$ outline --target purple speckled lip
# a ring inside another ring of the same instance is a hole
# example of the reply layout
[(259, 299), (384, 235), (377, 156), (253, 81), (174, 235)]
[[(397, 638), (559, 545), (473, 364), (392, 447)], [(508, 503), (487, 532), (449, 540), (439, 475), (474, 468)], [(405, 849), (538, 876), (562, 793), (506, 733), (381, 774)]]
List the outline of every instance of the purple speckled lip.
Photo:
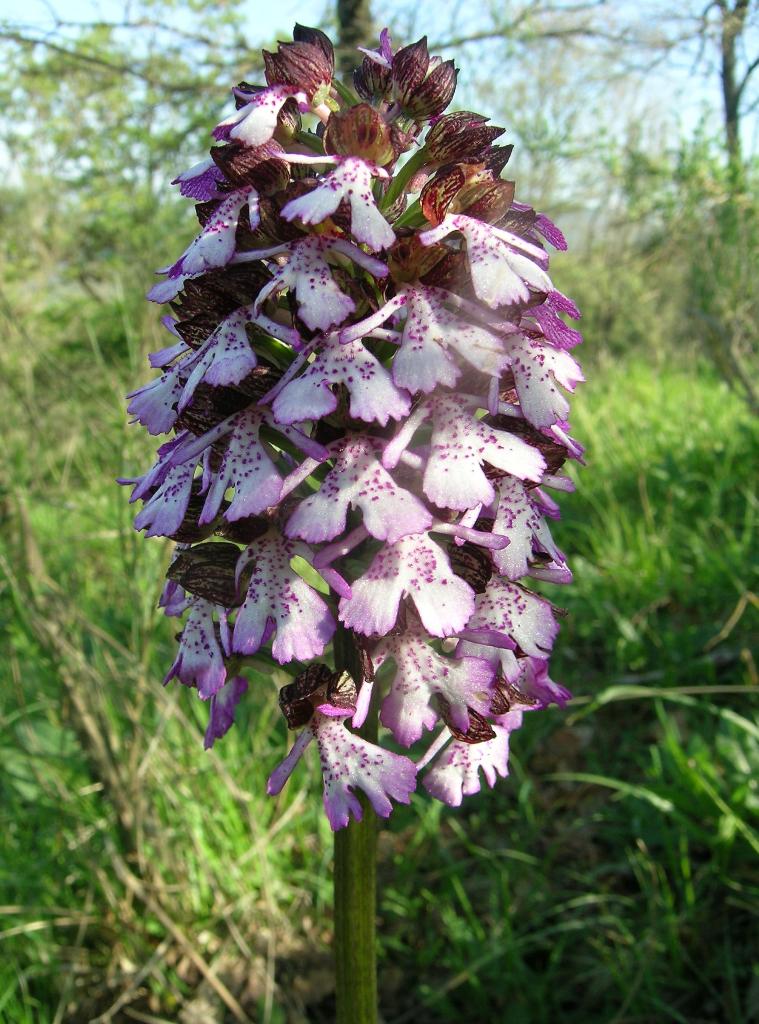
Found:
[[(246, 662), (288, 668), (295, 681), (282, 689), (279, 703), (289, 728), (300, 730), (290, 751), (268, 779), (268, 793), (279, 793), (313, 739), (323, 771), (325, 811), (333, 830), (362, 815), (358, 789), (384, 818), (418, 788), (453, 806), (508, 774), (509, 739), (525, 713), (571, 697), (549, 674), (549, 657), (559, 629), (553, 604), (528, 588), (531, 579), (566, 585), (573, 575), (547, 524), (560, 510), (546, 490), (572, 490), (562, 463), (582, 457), (582, 446), (569, 435), (569, 398), (584, 376), (570, 351), (582, 338), (563, 318), (578, 319), (580, 311), (551, 282), (546, 244), (565, 250), (567, 240), (547, 216), (514, 199), (514, 184), (500, 178), (512, 148), (495, 144), (504, 131), (470, 110), (445, 114), (457, 84), (454, 64), (428, 54), (425, 39), (394, 51), (386, 29), (376, 50), (363, 50), (354, 78), (356, 97), (334, 83), (333, 45), (320, 31), (296, 27), (295, 39), (264, 55), (266, 85), (233, 89), (237, 109), (214, 129), (211, 156), (173, 179), (181, 194), (196, 201), (200, 230), (148, 296), (172, 308), (162, 321), (172, 337), (149, 361), (159, 374), (129, 395), (129, 413), (152, 435), (165, 435), (152, 468), (130, 479), (138, 530), (175, 540), (178, 549), (159, 603), (167, 615), (186, 618), (167, 678), (194, 689), (211, 710), (203, 744), (209, 748), (230, 729), (247, 689)], [(355, 680), (331, 664), (331, 642), (337, 629), (347, 632), (362, 667)], [(358, 734), (374, 694), (379, 701), (380, 739), (376, 744)], [(403, 755), (382, 745), (388, 740), (407, 749)]]

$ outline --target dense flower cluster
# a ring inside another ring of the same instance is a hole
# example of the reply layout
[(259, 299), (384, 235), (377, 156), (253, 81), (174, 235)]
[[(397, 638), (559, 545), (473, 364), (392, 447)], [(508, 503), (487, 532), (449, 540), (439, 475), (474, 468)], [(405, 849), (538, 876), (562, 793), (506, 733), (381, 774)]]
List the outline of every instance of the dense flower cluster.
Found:
[[(245, 690), (246, 659), (289, 665), (295, 678), (279, 694), (287, 725), (300, 731), (289, 754), (269, 778), (269, 793), (279, 792), (308, 744), (315, 739), (323, 769), (325, 810), (335, 830), (362, 813), (356, 791), (362, 789), (378, 814), (388, 816), (392, 801), (407, 802), (418, 781), (432, 796), (453, 805), (508, 772), (509, 738), (525, 711), (566, 702), (569, 693), (548, 676), (548, 657), (557, 632), (556, 608), (525, 585), (530, 578), (567, 584), (572, 575), (547, 525), (559, 512), (551, 491), (572, 489), (560, 467), (583, 452), (569, 434), (567, 398), (583, 374), (569, 351), (582, 339), (562, 317), (578, 318), (576, 306), (551, 285), (545, 243), (564, 250), (564, 237), (548, 218), (514, 199), (514, 183), (500, 177), (512, 149), (494, 144), (504, 131), (474, 112), (443, 113), (453, 97), (457, 76), (453, 64), (428, 55), (425, 39), (394, 52), (386, 31), (353, 74), (355, 93), (335, 79), (332, 44), (320, 31), (296, 26), (293, 41), (264, 56), (267, 85), (235, 87), (236, 111), (215, 128), (210, 158), (175, 178), (182, 194), (196, 200), (200, 232), (148, 296), (173, 310), (163, 320), (174, 341), (149, 359), (160, 375), (130, 395), (129, 412), (154, 435), (170, 434), (147, 473), (128, 482), (142, 504), (135, 527), (177, 542), (161, 603), (167, 615), (186, 617), (169, 675), (197, 692), (210, 706), (207, 747), (229, 730)], [(438, 734), (416, 760), (368, 741), (354, 730), (364, 722), (375, 690), (382, 725), (396, 746), (409, 748), (433, 729)], [(328, 664), (335, 629), (345, 630), (362, 666), (357, 678)]]

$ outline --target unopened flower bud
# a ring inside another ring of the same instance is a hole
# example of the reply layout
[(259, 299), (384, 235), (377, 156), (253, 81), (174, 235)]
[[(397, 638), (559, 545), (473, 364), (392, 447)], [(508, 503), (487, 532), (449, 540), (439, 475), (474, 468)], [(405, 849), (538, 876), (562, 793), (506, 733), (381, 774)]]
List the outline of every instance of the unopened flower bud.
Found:
[(449, 702), (443, 696), (437, 696), (436, 701), (440, 709), (440, 714), (454, 738), (464, 743), (473, 744), (486, 742), (494, 738), (496, 733), (485, 717), (471, 708), (467, 708), (468, 724), (467, 729), (461, 729), (456, 723), (452, 715)]
[(418, 41), (400, 49), (394, 56), (392, 60), (392, 74), (395, 97), (404, 108), (413, 101), (415, 93), (423, 83), (428, 73), (430, 61), (428, 52), (426, 35)]
[(325, 664), (318, 663), (311, 665), (297, 676), (293, 681), (280, 689), (279, 696), (279, 705), (288, 723), (288, 728), (294, 729), (306, 724), (312, 718), (314, 711), (314, 704), (312, 697), (320, 690), (325, 690), (330, 682), (338, 676)]
[(167, 571), (167, 577), (178, 583), (189, 593), (226, 608), (234, 607), (242, 603), (235, 576), (235, 569), (241, 551), (236, 545), (225, 542), (210, 542), (197, 545), (178, 554)]
[(460, 162), (479, 156), (487, 151), (493, 141), (504, 133), (505, 129), (487, 124), (487, 118), (468, 111), (460, 111), (441, 116), (430, 129), (425, 141), (425, 150), (431, 163), (444, 164), (455, 161)]
[(434, 225), (440, 224), (446, 214), (463, 212), (470, 216), (491, 223), (499, 222), (510, 209), (514, 194), (514, 183), (496, 180), (484, 164), (459, 164), (443, 167), (425, 184), (420, 196), (421, 209), (429, 222)]
[(323, 138), (325, 149), (328, 153), (344, 156), (355, 156), (381, 166), (390, 163), (398, 155), (393, 145), (391, 128), (379, 112), (366, 103), (361, 103), (342, 112), (332, 112), (326, 125)]
[(475, 181), (466, 185), (457, 196), (452, 206), (453, 212), (462, 212), (490, 224), (499, 223), (508, 211), (514, 198), (515, 186), (513, 181)]
[(379, 63), (368, 57), (364, 57), (362, 64), (353, 71), (353, 83), (359, 96), (364, 100), (377, 102), (385, 99), (390, 95), (392, 88), (392, 72), (390, 67)]
[(453, 61), (449, 60), (441, 63), (431, 72), (421, 84), (401, 99), (404, 112), (418, 121), (430, 119), (442, 113), (450, 103), (455, 92), (458, 72)]
[(388, 266), (391, 277), (398, 282), (415, 280), (424, 277), (446, 254), (446, 250), (442, 247), (426, 247), (421, 245), (416, 234), (400, 238), (388, 252)]
[(245, 186), (253, 186), (260, 194), (271, 194), (285, 187), (290, 177), (288, 164), (282, 159), (283, 151), (276, 143), (267, 143), (260, 147), (252, 147), (234, 143), (212, 148), (211, 155), (216, 165), (223, 173), (229, 184), (229, 190), (239, 189)]
[(485, 166), (494, 178), (498, 178), (510, 159), (514, 148), (512, 144), (505, 146), (491, 146), (485, 150), (482, 156)]
[(454, 200), (466, 183), (466, 177), (465, 168), (461, 165), (453, 165), (439, 172), (425, 184), (420, 193), (420, 205), (425, 217), (429, 223), (436, 226), (441, 223)]
[(286, 85), (303, 91), (310, 98), (324, 91), (331, 83), (334, 71), (334, 54), (331, 44), (324, 34), (314, 29), (309, 29), (299, 26), (297, 31), (301, 38), (291, 43), (278, 43), (277, 53), (263, 51), (263, 55), (266, 78), (269, 85)]
[(298, 43), (305, 43), (316, 46), (321, 50), (327, 66), (334, 70), (334, 49), (331, 41), (327, 35), (321, 30), (296, 23), (293, 30), (293, 40)]
[(452, 567), (458, 576), (462, 578), (471, 586), (475, 593), (483, 593), (486, 589), (494, 570), (492, 559), (488, 553), (470, 542), (466, 542), (462, 546), (452, 542), (448, 547), (448, 552)]

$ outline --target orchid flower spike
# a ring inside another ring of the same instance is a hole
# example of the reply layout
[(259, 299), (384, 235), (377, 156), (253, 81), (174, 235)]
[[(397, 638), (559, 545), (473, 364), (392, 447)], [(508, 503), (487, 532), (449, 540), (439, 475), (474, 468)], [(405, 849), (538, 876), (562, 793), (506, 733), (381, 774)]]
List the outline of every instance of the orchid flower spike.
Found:
[[(549, 660), (558, 629), (553, 603), (529, 588), (532, 579), (567, 585), (573, 576), (548, 524), (560, 514), (551, 491), (572, 490), (561, 466), (583, 453), (569, 432), (569, 396), (584, 377), (570, 350), (579, 342), (576, 305), (551, 284), (547, 244), (566, 249), (565, 237), (547, 217), (515, 197), (515, 184), (501, 177), (512, 147), (495, 144), (504, 131), (474, 112), (444, 113), (456, 90), (456, 67), (428, 53), (425, 39), (394, 51), (385, 29), (376, 48), (361, 51), (351, 88), (335, 83), (333, 46), (322, 32), (296, 25), (293, 41), (263, 55), (266, 82), (233, 88), (235, 109), (213, 129), (210, 156), (174, 178), (182, 195), (195, 199), (200, 231), (180, 245), (148, 297), (171, 306), (163, 321), (172, 339), (149, 359), (158, 375), (129, 395), (133, 419), (162, 440), (153, 466), (127, 480), (140, 507), (134, 527), (177, 543), (160, 604), (167, 615), (184, 617), (175, 658), (165, 677), (195, 690), (209, 708), (206, 748), (230, 730), (249, 690), (244, 671), (250, 660), (291, 671), (278, 703), (295, 741), (268, 780), (268, 793), (278, 794), (309, 747), (319, 752), (325, 811), (333, 830), (362, 815), (361, 791), (381, 817), (417, 791), (452, 805), (508, 774), (509, 743), (525, 712), (567, 702), (570, 693), (549, 678)], [(335, 665), (332, 644), (338, 629), (356, 652), (356, 676)], [(360, 732), (371, 707), (381, 723), (377, 743)]]

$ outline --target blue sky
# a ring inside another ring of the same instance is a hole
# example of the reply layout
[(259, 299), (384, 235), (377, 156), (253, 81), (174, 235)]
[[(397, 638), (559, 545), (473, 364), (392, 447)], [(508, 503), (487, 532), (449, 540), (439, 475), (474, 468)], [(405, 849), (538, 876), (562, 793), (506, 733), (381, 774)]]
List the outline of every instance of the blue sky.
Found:
[[(126, 4), (112, 0), (51, 0), (51, 4), (43, 0), (24, 0), (23, 5), (17, 0), (0, 0), (0, 19), (43, 27), (50, 24), (51, 7), (61, 19), (69, 21), (83, 21), (120, 18)], [(259, 0), (251, 0), (246, 6), (249, 10), (249, 23), (252, 31), (262, 38), (270, 36), (279, 30), (288, 31), (296, 20), (306, 24), (319, 22), (330, 5), (328, 0), (277, 0), (273, 3), (266, 3)]]
[[(692, 59), (683, 53), (677, 65), (671, 62), (640, 78), (636, 91), (627, 90), (621, 106), (628, 109), (634, 104), (638, 113), (643, 112), (679, 133), (690, 135), (706, 110), (712, 110), (711, 123), (717, 129), (720, 96), (717, 77), (703, 75), (703, 68), (694, 72)], [(374, 9), (378, 16), (384, 11), (389, 19), (413, 17), (413, 29), (420, 33), (448, 35), (451, 26), (472, 28), (486, 19), (486, 0), (438, 0), (434, 3), (412, 4), (405, 0), (375, 0)], [(119, 20), (125, 6), (124, 0), (23, 0), (0, 0), (0, 18), (44, 30), (51, 26), (51, 9), (66, 21)], [(296, 20), (306, 24), (318, 24), (334, 9), (333, 0), (278, 0), (271, 2), (249, 0), (243, 8), (247, 13), (248, 30), (253, 44), (279, 35), (286, 38)], [(634, 15), (654, 27), (657, 23), (657, 13), (672, 7), (663, 0), (620, 0), (597, 14), (600, 25)], [(744, 144), (747, 152), (756, 152), (759, 147), (759, 116), (755, 113), (744, 120)], [(476, 50), (471, 46), (455, 55), (463, 68), (462, 83), (475, 78), (478, 68)], [(620, 99), (609, 89), (605, 113), (612, 126)], [(462, 102), (472, 102), (464, 86)], [(750, 40), (759, 53), (759, 38)], [(602, 91), (599, 110), (605, 111)], [(502, 9), (508, 9), (509, 3), (505, 0)], [(488, 79), (485, 71), (485, 93)]]

